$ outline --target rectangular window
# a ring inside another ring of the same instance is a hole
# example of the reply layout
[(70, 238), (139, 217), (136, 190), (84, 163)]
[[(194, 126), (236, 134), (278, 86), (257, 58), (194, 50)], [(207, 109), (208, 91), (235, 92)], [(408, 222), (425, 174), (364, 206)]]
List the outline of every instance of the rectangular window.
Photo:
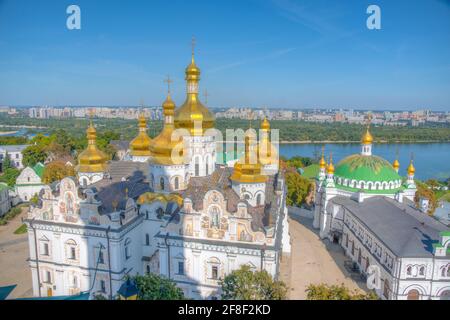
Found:
[(75, 249), (76, 251), (75, 247), (71, 247), (70, 250), (70, 259), (75, 260), (76, 258), (76, 253)]
[(211, 273), (211, 278), (214, 279), (218, 279), (218, 267), (216, 266), (212, 266)]
[(50, 271), (46, 271), (45, 275), (46, 273), (45, 282), (47, 283), (51, 283), (51, 275)]
[(48, 256), (49, 256), (49, 247), (48, 243), (43, 243), (43, 255)]
[(127, 245), (125, 248), (125, 258), (128, 260), (130, 257), (129, 248)]
[(184, 262), (180, 262), (182, 261), (178, 262), (178, 274), (180, 275), (184, 275)]
[(100, 290), (102, 293), (106, 293), (106, 282), (104, 280), (100, 280)]
[(149, 234), (146, 234), (146, 245), (149, 246), (150, 244), (150, 239)]
[(102, 249), (101, 251), (100, 249), (99, 254), (98, 260), (100, 264), (104, 264), (104, 255)]

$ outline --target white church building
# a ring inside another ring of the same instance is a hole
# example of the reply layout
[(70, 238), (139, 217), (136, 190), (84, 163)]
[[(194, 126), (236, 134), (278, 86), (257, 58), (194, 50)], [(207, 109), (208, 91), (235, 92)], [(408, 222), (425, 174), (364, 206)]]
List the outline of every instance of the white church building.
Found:
[(340, 243), (347, 256), (361, 273), (370, 279), (369, 284), (381, 299), (436, 300), (450, 300), (450, 228), (428, 215), (428, 202), (424, 199), (420, 199), (420, 209), (417, 209), (414, 200), (416, 189), (414, 179), (415, 169), (412, 162), (408, 165), (406, 178), (399, 176), (400, 163), (396, 159), (392, 165), (386, 160), (372, 154), (373, 138), (368, 128), (362, 139), (361, 154), (350, 155), (342, 160), (334, 167), (331, 156), (328, 165), (322, 155), (319, 172), (316, 181), (315, 211), (313, 224), (319, 231), (321, 238)]
[[(217, 143), (214, 136), (206, 133), (214, 129), (214, 115), (199, 101), (198, 88), (201, 73), (193, 58), (186, 70), (187, 98), (181, 107), (176, 107), (169, 94), (163, 104), (164, 126), (160, 134), (153, 139), (148, 138), (145, 118), (139, 117), (139, 134), (130, 144), (131, 161), (106, 161), (106, 156), (96, 147), (96, 130), (92, 122), (87, 130), (88, 148), (79, 155), (76, 177), (69, 177), (43, 188), (39, 197), (39, 204), (30, 211), (27, 221), (34, 296), (59, 296), (90, 292), (92, 298), (96, 293), (114, 299), (126, 276), (151, 272), (163, 275), (175, 281), (187, 297), (197, 299), (212, 299), (220, 297), (220, 281), (227, 274), (243, 265), (248, 265), (254, 270), (266, 270), (272, 277), (278, 278), (281, 256), (291, 253), (286, 204), (286, 186), (283, 174), (278, 168), (276, 153), (271, 151), (261, 156), (259, 161), (251, 161), (251, 154), (268, 149), (256, 147), (246, 137), (244, 156), (232, 165), (217, 163)], [(265, 120), (262, 124), (262, 142), (268, 143), (269, 122)], [(175, 132), (181, 132), (177, 139)]]

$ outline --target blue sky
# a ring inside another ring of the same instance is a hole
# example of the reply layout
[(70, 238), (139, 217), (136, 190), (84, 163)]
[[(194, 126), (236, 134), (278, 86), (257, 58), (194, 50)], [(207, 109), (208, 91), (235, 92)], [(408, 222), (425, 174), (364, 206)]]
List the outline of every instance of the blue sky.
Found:
[[(243, 106), (275, 108), (280, 107), (292, 108), (333, 107), (372, 109), (406, 109), (429, 108), (437, 110), (450, 110), (450, 1), (432, 0), (402, 1), (359, 0), (351, 1), (238, 0), (178, 1), (61, 0), (44, 1), (0, 0), (0, 105), (139, 105), (141, 100), (147, 105), (160, 105), (165, 97), (166, 87), (163, 80), (168, 73), (173, 79), (173, 97), (178, 105), (182, 103), (185, 91), (184, 70), (190, 59), (190, 42), (193, 35), (197, 38), (196, 60), (202, 71), (201, 90), (208, 89), (208, 104), (213, 107)], [(81, 30), (67, 30), (66, 25), (66, 7), (75, 3), (81, 7)], [(367, 30), (366, 25), (366, 9), (372, 3), (381, 7), (381, 30)]]

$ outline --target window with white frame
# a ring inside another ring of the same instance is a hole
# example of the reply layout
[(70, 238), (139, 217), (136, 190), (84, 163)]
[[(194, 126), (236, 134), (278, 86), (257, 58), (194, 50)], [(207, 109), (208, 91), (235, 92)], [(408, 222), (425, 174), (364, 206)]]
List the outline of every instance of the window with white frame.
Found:
[(125, 258), (127, 261), (130, 257), (131, 259), (131, 240), (129, 238), (125, 241), (124, 250), (125, 254)]

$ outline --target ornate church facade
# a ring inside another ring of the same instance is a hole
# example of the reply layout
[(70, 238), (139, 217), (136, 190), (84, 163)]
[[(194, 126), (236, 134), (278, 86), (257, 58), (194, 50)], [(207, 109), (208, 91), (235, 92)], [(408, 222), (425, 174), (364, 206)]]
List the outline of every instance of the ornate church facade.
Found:
[(416, 188), (414, 180), (415, 169), (412, 160), (407, 168), (405, 178), (399, 175), (400, 162), (396, 160), (391, 164), (386, 160), (372, 154), (373, 138), (368, 128), (361, 141), (361, 153), (348, 156), (334, 166), (331, 155), (329, 162), (325, 161), (323, 154), (320, 163), (320, 170), (316, 179), (316, 195), (313, 226), (318, 229), (321, 238), (339, 243), (343, 248), (347, 257), (351, 260), (353, 269), (369, 279), (368, 283), (382, 299), (405, 299), (412, 300), (439, 299), (446, 300), (450, 299), (450, 229), (446, 226), (428, 215), (428, 202), (424, 199), (419, 199), (420, 209), (416, 208), (415, 200)]
[[(253, 270), (264, 269), (276, 279), (282, 255), (291, 253), (286, 204), (286, 186), (283, 174), (278, 168), (278, 160), (269, 138), (270, 125), (266, 119), (261, 125), (261, 142), (256, 147), (249, 137), (245, 138), (243, 155), (237, 162), (217, 164), (218, 142), (210, 132), (214, 130), (214, 115), (200, 102), (198, 91), (200, 71), (193, 58), (185, 71), (187, 94), (185, 101), (178, 109), (170, 96), (170, 83), (167, 97), (163, 104), (164, 126), (159, 135), (152, 139), (147, 134), (146, 119), (140, 115), (138, 136), (130, 142), (130, 161), (109, 161), (96, 145), (96, 130), (92, 122), (87, 130), (88, 146), (78, 157), (77, 177), (69, 177), (44, 187), (39, 196), (39, 202), (30, 212), (27, 221), (34, 296), (59, 296), (90, 292), (91, 296), (100, 294), (112, 299), (127, 276), (152, 272), (165, 276), (175, 281), (188, 297), (198, 299), (220, 298), (220, 281), (227, 274), (243, 265), (248, 265)], [(252, 162), (254, 153), (262, 154)]]

